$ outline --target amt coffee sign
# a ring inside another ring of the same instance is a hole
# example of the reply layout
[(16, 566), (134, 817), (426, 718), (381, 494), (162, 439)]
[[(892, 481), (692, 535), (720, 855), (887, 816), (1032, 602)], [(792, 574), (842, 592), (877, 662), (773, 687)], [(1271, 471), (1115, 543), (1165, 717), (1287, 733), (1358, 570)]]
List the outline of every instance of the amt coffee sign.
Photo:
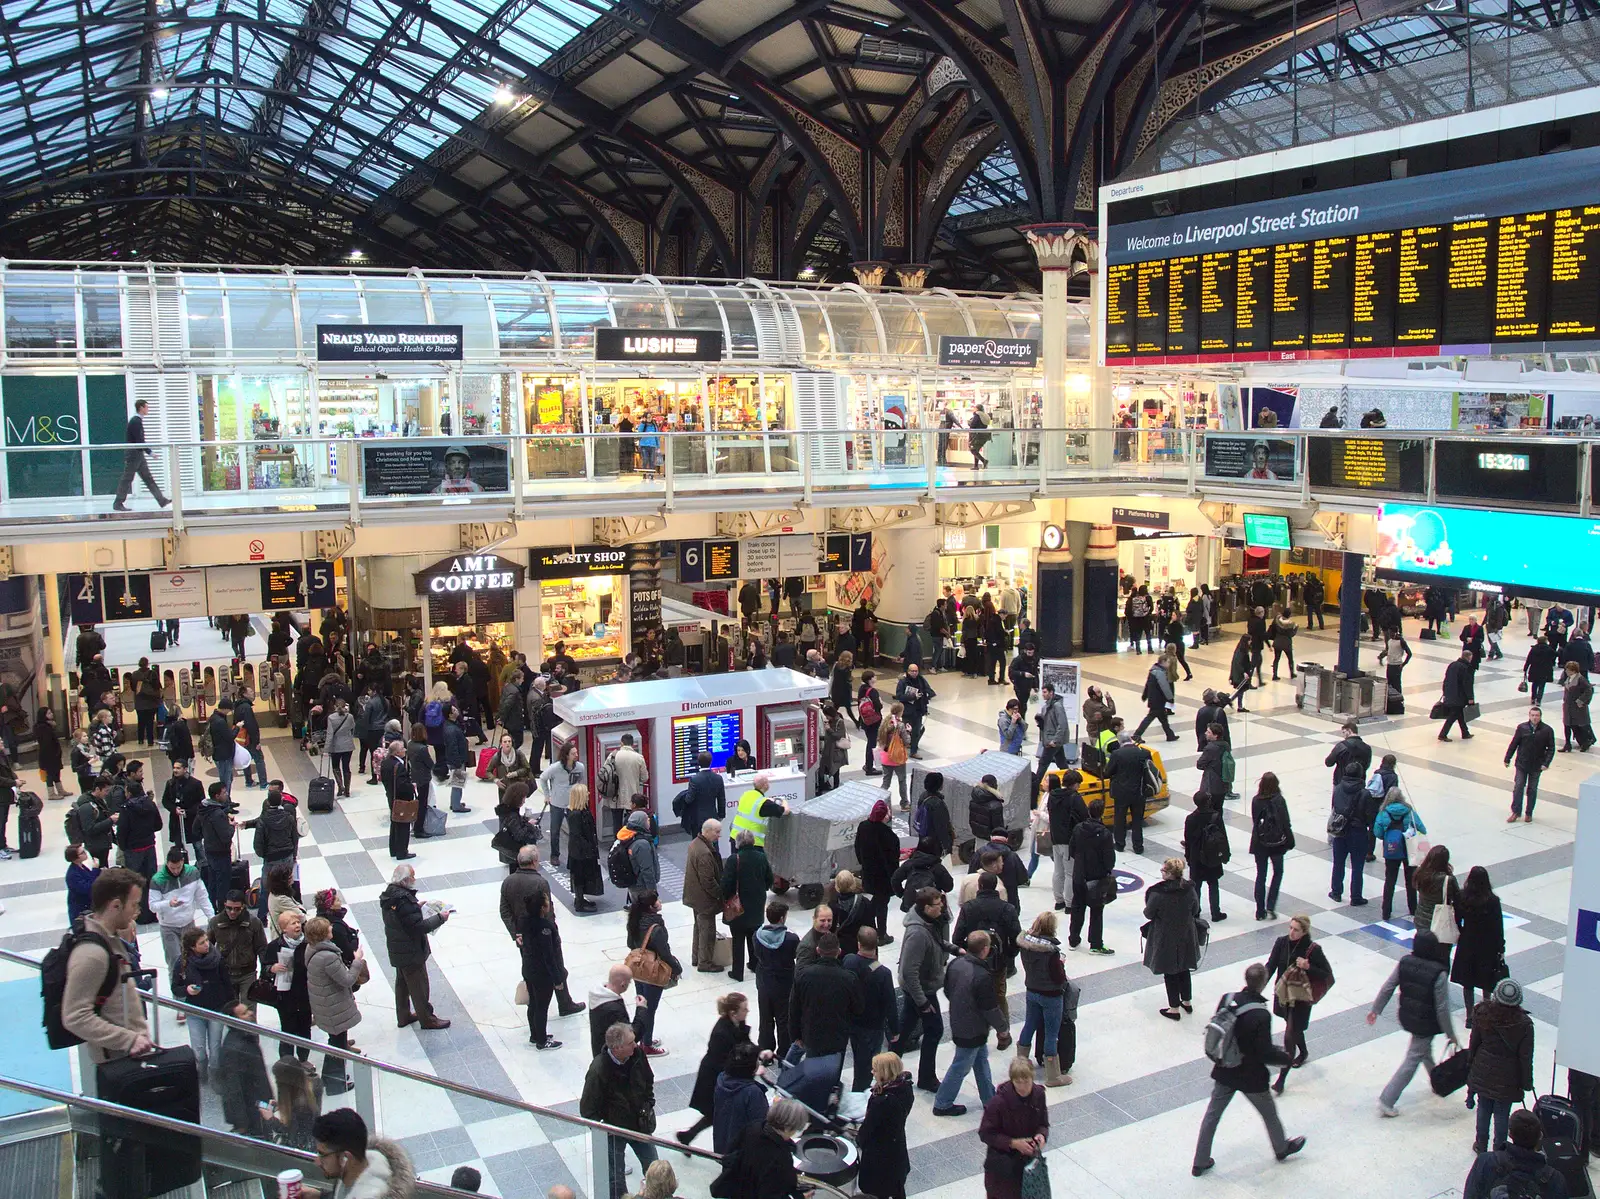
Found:
[(964, 337), (942, 335), (940, 339), (939, 365), (961, 366), (1033, 367), (1037, 363), (1038, 340), (1019, 339)]

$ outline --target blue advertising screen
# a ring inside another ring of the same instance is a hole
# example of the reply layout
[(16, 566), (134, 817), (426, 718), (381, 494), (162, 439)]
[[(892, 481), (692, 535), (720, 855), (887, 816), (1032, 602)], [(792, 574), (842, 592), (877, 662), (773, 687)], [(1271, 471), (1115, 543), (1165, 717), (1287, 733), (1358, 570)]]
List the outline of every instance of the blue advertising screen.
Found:
[(1381, 577), (1446, 583), (1473, 590), (1506, 591), (1535, 598), (1600, 597), (1600, 520), (1428, 505), (1385, 503), (1379, 508), (1376, 568)]

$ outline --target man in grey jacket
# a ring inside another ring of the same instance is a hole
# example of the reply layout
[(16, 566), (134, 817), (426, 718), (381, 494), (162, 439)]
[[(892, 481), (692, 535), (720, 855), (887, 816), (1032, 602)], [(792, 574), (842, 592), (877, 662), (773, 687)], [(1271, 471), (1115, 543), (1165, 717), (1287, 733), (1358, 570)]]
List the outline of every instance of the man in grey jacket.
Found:
[(987, 1039), (991, 1026), (997, 1034), (997, 1048), (1003, 1052), (1012, 1044), (1007, 1013), (999, 1004), (992, 971), (1004, 964), (990, 961), (991, 939), (986, 931), (978, 930), (967, 935), (965, 955), (956, 957), (947, 968), (946, 979), (951, 1037), (956, 1047), (955, 1055), (935, 1096), (934, 1116), (964, 1116), (967, 1107), (954, 1102), (969, 1071), (975, 1075), (981, 1103), (986, 1105), (996, 1092), (989, 1070)]
[(1431, 1076), (1435, 1065), (1432, 1053), (1433, 1038), (1442, 1033), (1452, 1047), (1460, 1048), (1452, 1020), (1448, 990), (1449, 946), (1442, 946), (1432, 931), (1422, 930), (1415, 935), (1412, 952), (1400, 960), (1378, 993), (1367, 1016), (1367, 1023), (1373, 1026), (1398, 987), (1400, 994), (1398, 1016), (1400, 1024), (1412, 1036), (1402, 1063), (1379, 1097), (1379, 1112), (1384, 1117), (1398, 1116), (1395, 1105), (1400, 1095), (1413, 1078), (1419, 1064), (1424, 1064)]
[(1057, 696), (1053, 683), (1045, 682), (1040, 690), (1041, 708), (1035, 718), (1039, 728), (1038, 751), (1038, 764), (1034, 781), (1035, 793), (1042, 787), (1045, 776), (1052, 765), (1065, 769), (1069, 764), (1064, 747), (1069, 730), (1063, 701)]
[[(527, 913), (541, 912), (544, 900), (550, 896), (549, 884), (540, 871), (540, 854), (536, 845), (525, 845), (518, 850), (517, 869), (502, 882), (499, 905), (500, 919), (519, 950), (523, 942), (520, 926)], [(569, 1016), (585, 1010), (585, 1004), (574, 1001), (564, 980), (555, 990), (559, 1017)]]

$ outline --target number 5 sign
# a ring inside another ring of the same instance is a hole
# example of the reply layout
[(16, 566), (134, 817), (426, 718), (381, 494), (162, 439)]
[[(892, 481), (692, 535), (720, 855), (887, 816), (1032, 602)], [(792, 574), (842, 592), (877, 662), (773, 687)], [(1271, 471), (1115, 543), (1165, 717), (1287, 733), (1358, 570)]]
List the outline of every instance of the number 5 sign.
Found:
[(325, 560), (308, 560), (305, 564), (306, 607), (319, 609), (333, 607), (336, 602), (335, 574), (333, 564)]

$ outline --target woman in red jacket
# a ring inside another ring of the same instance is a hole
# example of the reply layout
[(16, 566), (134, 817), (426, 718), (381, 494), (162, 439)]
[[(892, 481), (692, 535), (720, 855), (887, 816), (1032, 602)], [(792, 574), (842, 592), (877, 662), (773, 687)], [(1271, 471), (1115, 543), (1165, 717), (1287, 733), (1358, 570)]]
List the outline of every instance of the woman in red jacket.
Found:
[(1009, 1081), (1001, 1085), (985, 1106), (979, 1130), (980, 1138), (987, 1147), (984, 1163), (985, 1199), (1021, 1199), (1023, 1173), (1033, 1159), (1044, 1152), (1049, 1122), (1044, 1089), (1035, 1084), (1032, 1063), (1025, 1057), (1012, 1058), (1009, 1070)]

